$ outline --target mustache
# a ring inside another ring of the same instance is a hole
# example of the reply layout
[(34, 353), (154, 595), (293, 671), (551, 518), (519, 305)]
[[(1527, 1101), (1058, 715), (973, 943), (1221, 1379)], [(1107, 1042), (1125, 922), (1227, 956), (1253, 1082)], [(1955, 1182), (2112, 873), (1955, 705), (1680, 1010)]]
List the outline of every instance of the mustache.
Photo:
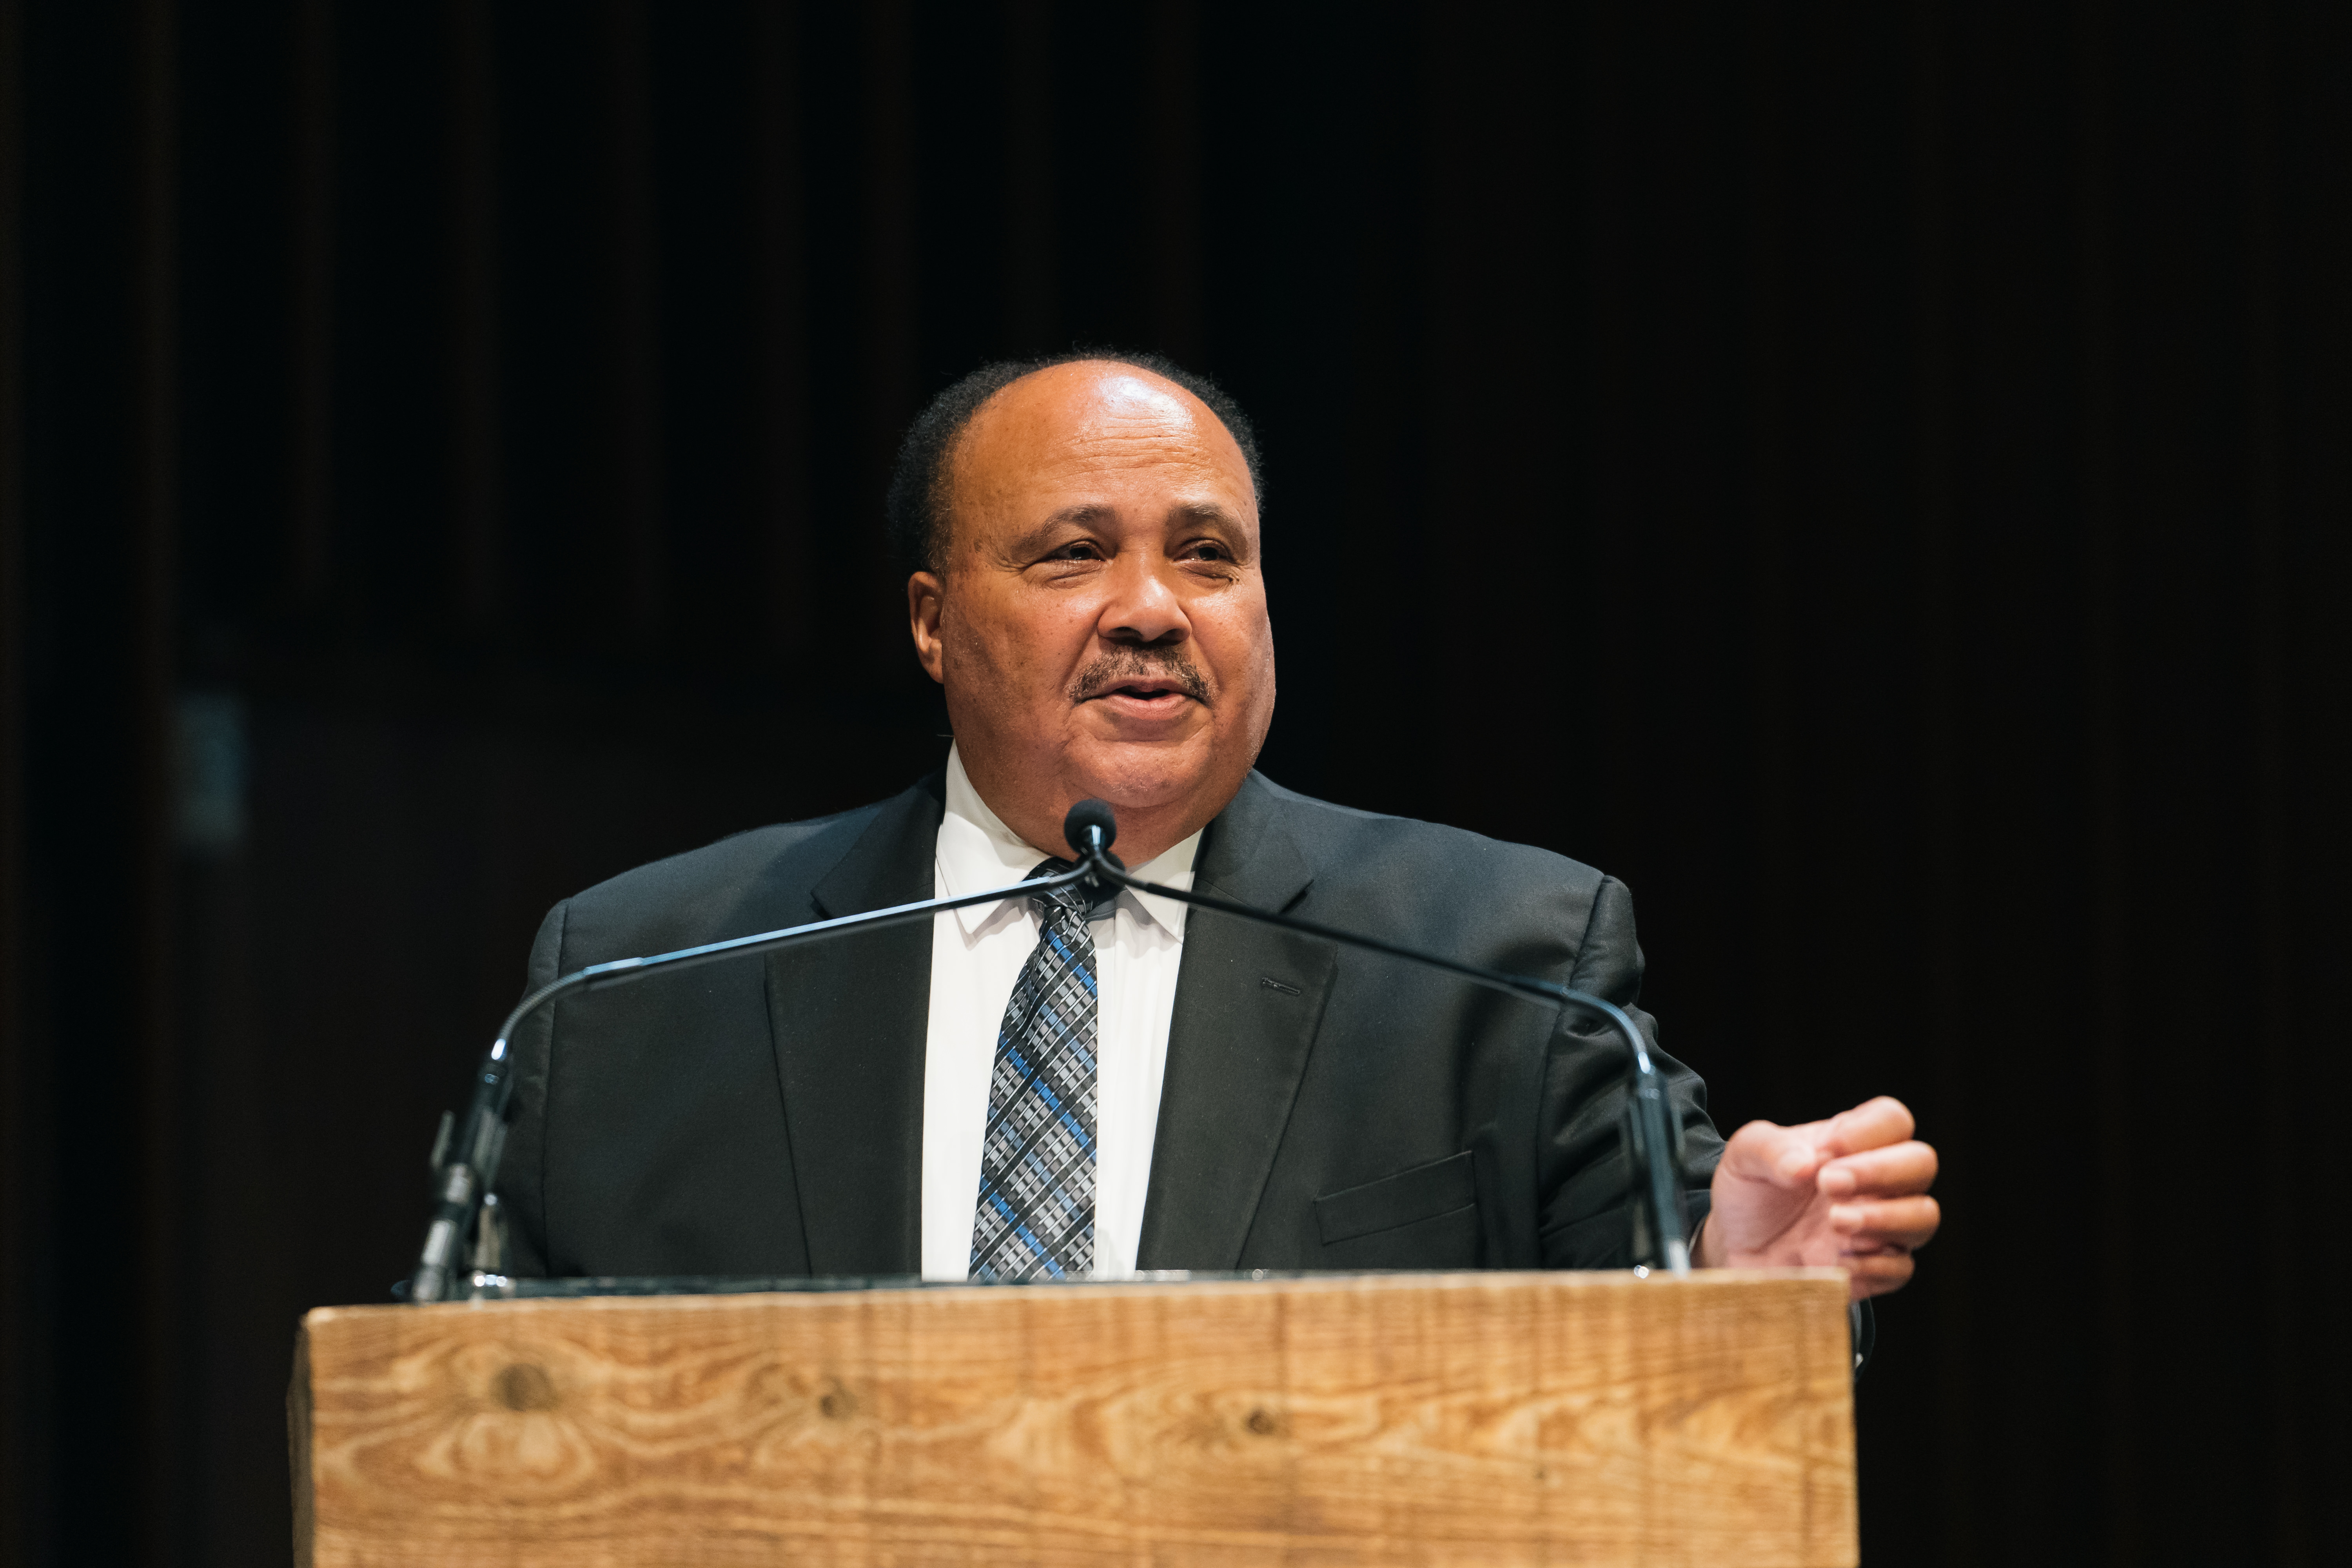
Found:
[(1206, 705), (1211, 691), (1205, 678), (1178, 647), (1159, 648), (1127, 647), (1097, 658), (1079, 671), (1068, 689), (1071, 701), (1079, 702), (1102, 695), (1129, 682), (1142, 679), (1166, 679), (1177, 682), (1188, 696)]

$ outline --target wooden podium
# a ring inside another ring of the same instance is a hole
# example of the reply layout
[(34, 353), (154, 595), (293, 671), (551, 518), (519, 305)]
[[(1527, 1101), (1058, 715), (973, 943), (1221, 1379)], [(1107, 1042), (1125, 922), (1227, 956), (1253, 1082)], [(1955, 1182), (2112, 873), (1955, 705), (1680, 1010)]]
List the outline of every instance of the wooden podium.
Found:
[(1629, 1274), (1488, 1273), (520, 1300), (315, 1310), (302, 1323), (289, 1401), (298, 1562), (303, 1564), (1243, 1563), (1853, 1565), (1858, 1555), (1845, 1284), (1835, 1271), (1638, 1279)]

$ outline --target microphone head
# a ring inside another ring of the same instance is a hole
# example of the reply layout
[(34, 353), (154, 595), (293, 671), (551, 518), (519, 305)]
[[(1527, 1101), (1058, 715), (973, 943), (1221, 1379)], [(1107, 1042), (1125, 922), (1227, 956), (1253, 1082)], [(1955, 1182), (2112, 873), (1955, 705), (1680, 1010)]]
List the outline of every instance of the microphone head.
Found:
[(1072, 848), (1083, 858), (1088, 851), (1088, 830), (1099, 830), (1101, 847), (1107, 850), (1116, 841), (1117, 823), (1112, 808), (1102, 800), (1090, 798), (1079, 801), (1071, 807), (1065, 819), (1065, 838)]

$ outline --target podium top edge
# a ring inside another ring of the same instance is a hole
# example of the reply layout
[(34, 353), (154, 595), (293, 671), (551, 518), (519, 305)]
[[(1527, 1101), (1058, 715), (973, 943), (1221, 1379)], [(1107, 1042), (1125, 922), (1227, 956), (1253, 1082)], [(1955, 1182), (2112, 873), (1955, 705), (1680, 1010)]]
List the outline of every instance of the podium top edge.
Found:
[(1118, 1279), (1013, 1285), (923, 1280), (920, 1277), (592, 1279), (501, 1281), (506, 1289), (430, 1305), (394, 1302), (315, 1307), (301, 1320), (306, 1327), (346, 1315), (492, 1310), (526, 1311), (561, 1305), (607, 1310), (659, 1306), (667, 1310), (739, 1307), (755, 1302), (814, 1301), (845, 1295), (946, 1300), (1005, 1297), (1070, 1299), (1102, 1295), (1186, 1297), (1229, 1293), (1523, 1289), (1532, 1286), (1561, 1290), (1696, 1289), (1712, 1291), (1794, 1285), (1846, 1287), (1843, 1270), (1825, 1268), (1785, 1269), (1704, 1269), (1679, 1280), (1662, 1272), (1523, 1270), (1216, 1273), (1170, 1271)]

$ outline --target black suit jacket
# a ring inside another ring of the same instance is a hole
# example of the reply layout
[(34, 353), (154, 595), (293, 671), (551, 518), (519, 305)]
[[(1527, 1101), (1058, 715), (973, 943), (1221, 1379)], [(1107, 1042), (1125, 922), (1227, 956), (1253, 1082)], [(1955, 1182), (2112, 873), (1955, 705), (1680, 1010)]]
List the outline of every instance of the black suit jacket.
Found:
[[(1619, 1138), (1627, 1053), (1605, 1030), (1419, 967), (1195, 909), (1188, 917), (1138, 1264), (1144, 1268), (1622, 1268), (1630, 1258), (1629, 1163)], [(931, 925), (920, 921), (566, 999), (522, 1034), (501, 1190), (514, 1272), (528, 1275), (882, 1275), (917, 1272)], [(1254, 773), (1203, 837), (1195, 885), (1225, 898), (1570, 984), (1633, 1008), (1643, 968), (1625, 887), (1569, 858), (1443, 826), (1342, 808), (1286, 791)], [(532, 986), (584, 965), (931, 897), (942, 773), (890, 800), (825, 819), (762, 828), (629, 872), (559, 904), (545, 920), (530, 962)], [(1690, 1181), (1702, 1184), (1721, 1152), (1696, 1076), (1661, 1057), (1689, 1143)]]

